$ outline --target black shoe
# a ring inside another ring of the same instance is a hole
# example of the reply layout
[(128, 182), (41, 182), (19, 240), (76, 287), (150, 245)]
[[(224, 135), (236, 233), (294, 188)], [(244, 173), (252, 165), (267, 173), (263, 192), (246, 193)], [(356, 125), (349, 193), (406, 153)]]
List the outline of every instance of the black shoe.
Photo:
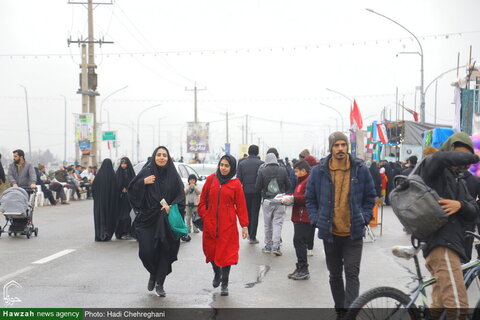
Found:
[(215, 273), (214, 278), (212, 282), (212, 286), (215, 288), (217, 288), (220, 284), (221, 278), (220, 280), (221, 276), (221, 273), (219, 272), (217, 273)]
[(150, 275), (150, 278), (149, 278), (147, 287), (148, 291), (153, 291), (153, 290), (155, 287), (156, 279), (155, 275)]
[(187, 242), (191, 241), (191, 238), (188, 234), (181, 237), (181, 239), (182, 241)]
[(163, 286), (159, 285), (157, 285), (155, 289), (155, 292), (157, 296), (162, 297), (166, 297), (166, 292), (164, 290)]
[(291, 279), (292, 279), (292, 277), (296, 275), (301, 268), (297, 262), (296, 267), (296, 268), (292, 273), (288, 274), (288, 278)]
[(223, 296), (227, 296), (229, 295), (228, 286), (229, 285), (223, 284), (222, 283), (221, 290), (221, 294), (219, 295)]
[(291, 277), (291, 279), (296, 280), (307, 280), (311, 277), (310, 276), (308, 268), (308, 265), (305, 265), (301, 267), (298, 272)]

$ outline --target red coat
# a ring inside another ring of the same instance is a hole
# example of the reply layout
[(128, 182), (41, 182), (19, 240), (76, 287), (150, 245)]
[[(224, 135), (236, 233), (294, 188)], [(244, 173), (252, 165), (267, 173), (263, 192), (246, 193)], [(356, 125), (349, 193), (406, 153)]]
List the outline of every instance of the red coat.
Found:
[(198, 208), (198, 213), (202, 218), (204, 227), (203, 232), (203, 250), (206, 257), (206, 263), (213, 262), (220, 267), (238, 264), (239, 239), (239, 235), (237, 223), (237, 217), (242, 227), (248, 227), (248, 216), (245, 198), (241, 182), (237, 179), (232, 179), (221, 186), (215, 174), (211, 174), (207, 179), (202, 191)]

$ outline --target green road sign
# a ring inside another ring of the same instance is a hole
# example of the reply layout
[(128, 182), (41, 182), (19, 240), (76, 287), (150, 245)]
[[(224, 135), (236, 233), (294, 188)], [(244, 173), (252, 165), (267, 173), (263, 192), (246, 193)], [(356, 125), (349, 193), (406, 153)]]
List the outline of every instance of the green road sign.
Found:
[(114, 131), (103, 131), (102, 134), (102, 140), (105, 141), (115, 141), (116, 139), (116, 132)]

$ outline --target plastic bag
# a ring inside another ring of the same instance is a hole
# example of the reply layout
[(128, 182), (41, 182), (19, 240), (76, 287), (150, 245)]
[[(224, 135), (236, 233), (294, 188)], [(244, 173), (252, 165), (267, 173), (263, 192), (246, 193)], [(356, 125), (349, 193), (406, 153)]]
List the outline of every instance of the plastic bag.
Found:
[(175, 205), (170, 206), (170, 211), (168, 215), (168, 221), (173, 234), (176, 240), (180, 239), (183, 236), (188, 234), (188, 230), (183, 218), (178, 208), (178, 204), (173, 204)]

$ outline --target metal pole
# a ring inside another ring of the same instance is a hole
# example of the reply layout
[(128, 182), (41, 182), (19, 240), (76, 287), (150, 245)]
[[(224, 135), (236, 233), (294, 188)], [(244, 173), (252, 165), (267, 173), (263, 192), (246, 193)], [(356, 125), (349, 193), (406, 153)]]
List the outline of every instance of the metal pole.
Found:
[(137, 118), (137, 162), (139, 162), (140, 157), (139, 148), (140, 144), (139, 135), (139, 124), (141, 115), (145, 112), (151, 109), (163, 105), (162, 104), (158, 104), (151, 106), (147, 108), (146, 108), (140, 112)]
[(420, 119), (421, 123), (425, 123), (425, 103), (424, 82), (424, 59), (423, 48), (420, 42), (416, 36), (408, 29), (407, 28), (396, 21), (390, 18), (371, 9), (366, 8), (366, 10), (370, 12), (380, 16), (396, 24), (412, 35), (417, 42), (420, 48), (421, 66), (421, 82), (420, 86), (421, 96), (420, 115)]
[(65, 96), (64, 95), (60, 95), (64, 98), (64, 156), (63, 165), (66, 166), (66, 150), (67, 142), (66, 144), (67, 130), (67, 101)]
[(342, 114), (338, 111), (338, 110), (333, 107), (320, 102), (319, 104), (326, 107), (331, 109), (338, 113), (339, 117), (340, 115), (341, 121), (341, 129), (343, 133), (344, 130), (344, 125), (343, 127), (344, 121)]
[(434, 117), (434, 124), (438, 123), (437, 122), (437, 93), (438, 81), (436, 81), (435, 84), (435, 100)]
[(26, 106), (27, 116), (27, 124), (28, 136), (29, 150), (29, 154), (30, 158), (32, 156), (31, 147), (31, 137), (30, 130), (29, 113), (28, 100), (28, 96), (26, 87), (20, 84), (18, 85), (20, 86), (24, 89)]

